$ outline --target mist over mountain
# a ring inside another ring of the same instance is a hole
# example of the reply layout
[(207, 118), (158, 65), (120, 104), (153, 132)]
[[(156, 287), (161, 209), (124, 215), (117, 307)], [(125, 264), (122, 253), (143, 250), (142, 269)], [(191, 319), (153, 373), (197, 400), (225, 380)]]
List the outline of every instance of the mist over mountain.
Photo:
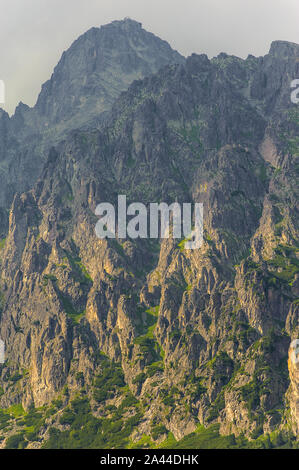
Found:
[[(299, 261), (298, 256), (298, 202), (299, 109), (291, 100), (291, 81), (299, 76), (299, 45), (275, 40), (267, 56), (242, 59), (223, 53), (210, 60), (203, 54), (183, 58), (164, 41), (143, 30), (140, 24), (127, 18), (86, 32), (64, 53), (50, 80), (44, 84), (34, 109), (20, 103), (13, 117), (0, 113), (0, 336), (5, 342), (6, 361), (0, 368), (0, 447), (47, 448), (203, 447), (298, 447), (299, 410), (298, 405), (299, 367), (290, 344), (298, 338)], [(125, 194), (129, 202), (201, 202), (204, 206), (204, 242), (199, 250), (185, 250), (185, 239), (97, 239), (95, 208), (100, 201), (116, 204), (118, 194)]]

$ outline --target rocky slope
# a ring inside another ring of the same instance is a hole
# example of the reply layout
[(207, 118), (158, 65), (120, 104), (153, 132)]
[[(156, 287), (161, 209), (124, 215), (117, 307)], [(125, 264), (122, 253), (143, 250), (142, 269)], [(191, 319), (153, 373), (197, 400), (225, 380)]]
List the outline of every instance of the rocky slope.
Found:
[(170, 47), (168, 43), (144, 30), (141, 24), (128, 18), (122, 21), (115, 21), (100, 28), (92, 28), (76, 40), (68, 50), (64, 52), (50, 79), (43, 85), (36, 104), (32, 109), (21, 102), (12, 117), (0, 109), (0, 133), (1, 137), (0, 150), (0, 217), (2, 222), (0, 231), (7, 228), (6, 210), (10, 207), (14, 193), (30, 189), (40, 174), (50, 147), (60, 141), (71, 129), (97, 125), (102, 121), (116, 99), (134, 80), (142, 78), (156, 72), (164, 65), (184, 62), (184, 58)]
[[(265, 57), (241, 59), (223, 54), (211, 60), (204, 55), (193, 54), (185, 63), (166, 66), (157, 73), (134, 83), (119, 97), (104, 123), (94, 128), (73, 131), (51, 150), (39, 180), (29, 191), (15, 195), (10, 212), (8, 233), (1, 245), (1, 307), (0, 336), (5, 341), (7, 360), (1, 369), (2, 445), (17, 447), (111, 447), (173, 445), (182, 438), (184, 445), (198, 445), (197, 436), (205, 443), (203, 426), (226, 436), (221, 442), (224, 447), (296, 445), (298, 434), (298, 381), (296, 365), (287, 360), (291, 340), (298, 338), (298, 199), (299, 110), (290, 100), (290, 81), (299, 74), (298, 45), (277, 41)], [(95, 208), (100, 201), (116, 203), (118, 194), (126, 194), (128, 201), (204, 202), (204, 244), (199, 250), (185, 250), (183, 240), (99, 240), (95, 234)], [(49, 113), (55, 121), (54, 105)]]

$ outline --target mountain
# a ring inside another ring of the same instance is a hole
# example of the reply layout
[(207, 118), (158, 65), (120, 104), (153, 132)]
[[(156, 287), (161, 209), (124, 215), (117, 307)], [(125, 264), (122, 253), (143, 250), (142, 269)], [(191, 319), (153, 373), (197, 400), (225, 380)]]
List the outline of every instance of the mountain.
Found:
[(39, 116), (45, 116), (49, 124), (65, 122), (68, 128), (80, 127), (87, 124), (89, 119), (98, 119), (100, 114), (109, 110), (122, 91), (125, 91), (134, 80), (143, 78), (158, 71), (162, 66), (173, 63), (183, 63), (184, 59), (180, 54), (172, 50), (168, 43), (143, 29), (141, 24), (128, 18), (122, 21), (115, 21), (100, 28), (93, 28), (78, 38), (73, 44), (68, 51), (63, 54), (50, 80), (44, 84), (36, 105)]
[[(298, 367), (289, 345), (299, 334), (298, 309), (298, 201), (299, 111), (290, 98), (292, 79), (298, 75), (298, 45), (276, 40), (265, 57), (241, 59), (223, 53), (210, 61), (206, 55), (193, 55), (177, 64), (170, 63), (155, 73), (132, 83), (128, 90), (118, 97), (102, 123), (68, 132), (50, 151), (39, 178), (29, 191), (15, 195), (11, 208), (7, 236), (1, 243), (1, 305), (0, 336), (5, 342), (7, 359), (0, 371), (2, 447), (54, 448), (195, 447), (298, 447)], [(204, 242), (199, 250), (185, 250), (185, 239), (97, 239), (95, 208), (100, 201), (116, 204), (118, 194), (126, 194), (129, 202), (202, 202), (204, 206)], [(42, 106), (38, 103), (54, 120), (61, 114), (55, 106)], [(63, 83), (52, 88), (48, 83), (42, 92), (49, 97), (52, 89), (63, 95)]]
[(168, 43), (143, 29), (141, 24), (130, 19), (115, 21), (100, 28), (93, 28), (78, 38), (62, 56), (50, 80), (43, 85), (36, 104), (32, 109), (20, 102), (13, 117), (9, 118), (8, 114), (1, 110), (0, 119), (0, 163), (1, 167), (0, 184), (0, 220), (4, 220), (1, 227), (7, 229), (7, 218), (6, 213), (12, 201), (14, 194), (31, 188), (40, 174), (50, 147), (60, 141), (71, 129), (94, 126), (103, 120), (117, 97), (134, 81), (156, 72), (164, 65), (184, 62), (184, 58), (170, 47)]

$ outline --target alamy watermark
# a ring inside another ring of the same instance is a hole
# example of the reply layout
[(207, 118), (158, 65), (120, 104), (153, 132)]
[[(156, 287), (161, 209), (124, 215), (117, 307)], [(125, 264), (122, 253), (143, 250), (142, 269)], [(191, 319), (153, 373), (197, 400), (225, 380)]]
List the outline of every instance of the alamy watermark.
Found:
[(4, 364), (5, 360), (5, 347), (4, 343), (0, 338), (0, 364)]
[(291, 95), (291, 99), (292, 103), (297, 104), (299, 104), (299, 79), (294, 79), (291, 83), (291, 88), (295, 88), (296, 89), (292, 91)]
[(298, 339), (291, 341), (290, 350), (290, 359), (293, 364), (298, 364), (299, 362), (299, 339)]
[[(158, 203), (150, 203), (147, 208), (145, 204), (138, 202), (131, 203), (127, 208), (126, 195), (118, 195), (117, 215), (113, 204), (105, 202), (101, 203), (96, 207), (95, 214), (101, 217), (97, 223), (95, 229), (97, 237), (101, 239), (110, 238), (115, 238), (124, 239), (129, 238), (133, 239), (142, 238), (170, 238), (171, 234), (170, 226), (172, 226), (172, 237), (180, 239), (183, 235), (186, 239), (184, 249), (197, 249), (201, 247), (203, 240), (203, 203), (182, 203), (175, 202), (170, 205), (164, 202)], [(131, 219), (127, 220), (128, 215)]]

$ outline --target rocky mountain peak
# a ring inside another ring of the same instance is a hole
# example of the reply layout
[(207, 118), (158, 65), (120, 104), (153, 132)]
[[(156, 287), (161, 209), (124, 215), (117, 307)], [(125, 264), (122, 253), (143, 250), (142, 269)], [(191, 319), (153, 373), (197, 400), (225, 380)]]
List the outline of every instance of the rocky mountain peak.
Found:
[(280, 58), (294, 56), (298, 58), (299, 58), (299, 45), (295, 43), (290, 42), (281, 40), (276, 40), (271, 43), (269, 54)]
[[(293, 356), (299, 332), (298, 188), (299, 112), (290, 99), (290, 77), (297, 77), (296, 45), (275, 41), (266, 57), (242, 59), (224, 54), (210, 60), (206, 55), (193, 54), (186, 61), (165, 42), (143, 30), (140, 24), (127, 18), (86, 32), (64, 53), (50, 80), (44, 86), (35, 109), (20, 104), (13, 119), (4, 113), (0, 123), (0, 338), (4, 341), (6, 362), (0, 366), (0, 447), (91, 448), (95, 449), (137, 447), (149, 442), (151, 447), (174, 445), (204, 449), (204, 432), (208, 447), (282, 447), (298, 445), (298, 365)], [(172, 239), (98, 239), (95, 232), (97, 203), (106, 201), (114, 204), (121, 193), (129, 200), (149, 203), (155, 201), (204, 203), (203, 243), (198, 250), (185, 249), (188, 238)], [(107, 111), (105, 123), (98, 120)]]
[(127, 18), (121, 21), (115, 21), (99, 28), (92, 28), (84, 34), (80, 36), (62, 56), (50, 80), (43, 85), (36, 107), (39, 113), (54, 123), (71, 119), (70, 127), (80, 127), (86, 120), (91, 119), (110, 109), (111, 105), (121, 92), (127, 89), (134, 79), (139, 79), (156, 72), (162, 67), (171, 63), (184, 63), (184, 58), (170, 47), (168, 43), (143, 29), (141, 24), (133, 20)]
[[(10, 205), (16, 187), (22, 191), (28, 188), (39, 174), (51, 145), (57, 144), (70, 131), (77, 128), (97, 127), (111, 108), (118, 96), (129, 87), (134, 80), (138, 80), (155, 73), (161, 68), (169, 64), (184, 63), (185, 59), (166, 42), (142, 28), (141, 24), (126, 17), (123, 21), (115, 21), (99, 28), (95, 26), (81, 35), (61, 57), (50, 79), (43, 85), (35, 107), (31, 108), (21, 103), (17, 108), (14, 116), (10, 119), (7, 113), (0, 111), (0, 126), (1, 130), (0, 158), (3, 162), (3, 172), (0, 176), (0, 207)], [(19, 159), (23, 162), (20, 169)]]
[(126, 17), (122, 20), (116, 20), (111, 23), (111, 25), (118, 27), (123, 30), (127, 31), (127, 32), (131, 30), (141, 29), (142, 27), (142, 23), (138, 22), (135, 20), (129, 17)]

